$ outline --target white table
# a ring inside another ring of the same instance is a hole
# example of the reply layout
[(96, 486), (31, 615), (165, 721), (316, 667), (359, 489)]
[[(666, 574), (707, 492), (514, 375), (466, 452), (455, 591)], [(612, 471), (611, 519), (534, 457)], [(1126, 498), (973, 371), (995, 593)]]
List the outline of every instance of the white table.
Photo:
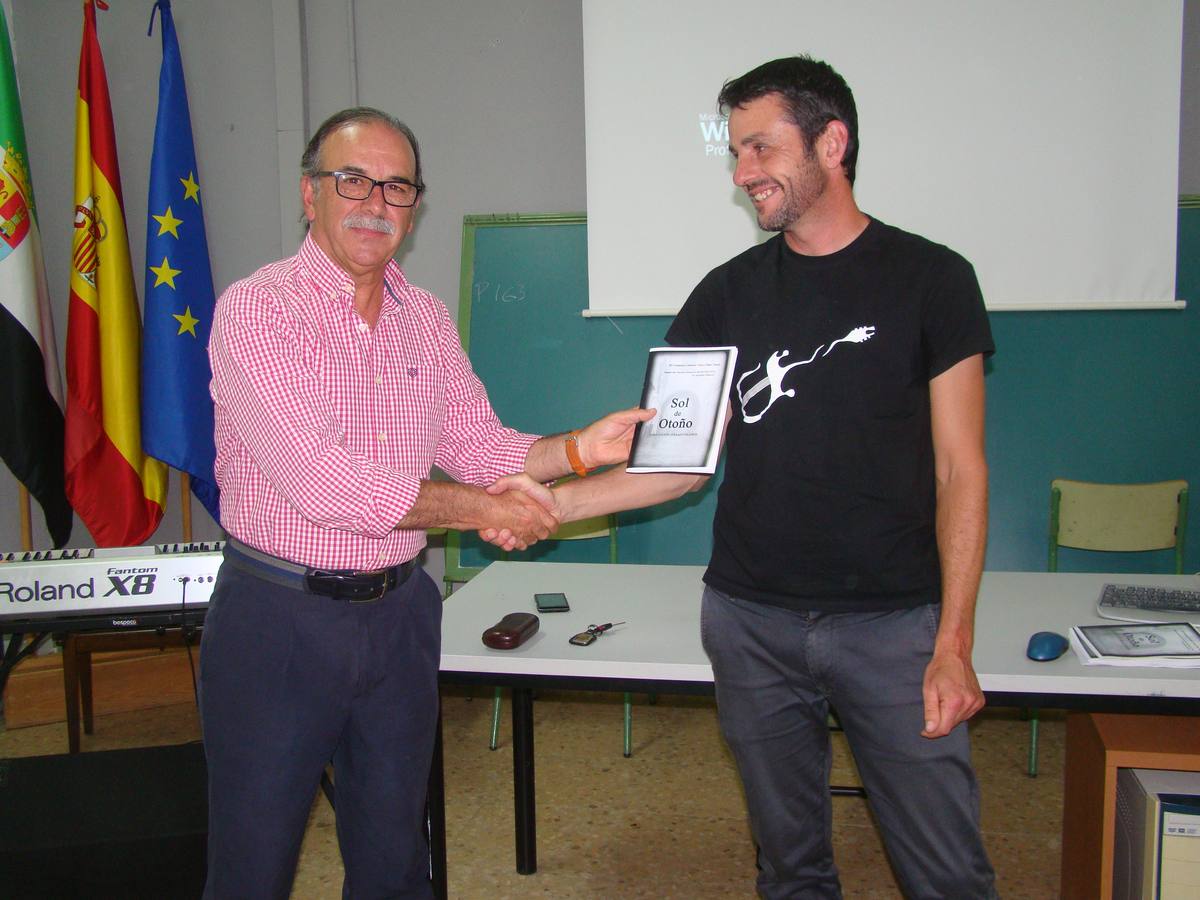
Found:
[[(1142, 667), (1083, 666), (1070, 651), (1058, 660), (1047, 662), (1030, 661), (1024, 653), (1029, 636), (1036, 631), (1053, 631), (1067, 636), (1072, 625), (1115, 624), (1095, 614), (1095, 605), (1104, 583), (1132, 583), (1199, 590), (1200, 576), (987, 572), (982, 579), (976, 617), (974, 666), (989, 702), (998, 705), (1041, 705), (1097, 711), (1195, 713), (1200, 695), (1200, 669), (1173, 669)], [(1037, 695), (1044, 695), (1048, 702), (1040, 702)]]
[[(442, 675), (479, 673), (493, 679), (496, 675), (536, 677), (539, 681), (587, 679), (712, 684), (712, 668), (700, 644), (699, 623), (702, 566), (673, 566), (497, 562), (452, 594), (443, 606)], [(565, 592), (570, 606), (569, 612), (540, 614), (540, 631), (517, 650), (500, 651), (487, 648), (481, 641), (482, 632), (509, 612), (534, 610), (534, 592)], [(624, 621), (586, 648), (568, 644), (568, 638), (594, 624)]]
[[(453, 594), (444, 605), (441, 668), (445, 680), (576, 685), (583, 681), (617, 682), (601, 686), (614, 690), (641, 689), (712, 685), (712, 669), (701, 646), (698, 625), (704, 566), (677, 566), (496, 562)], [(1093, 610), (1102, 585), (1111, 581), (1200, 589), (1200, 576), (988, 572), (984, 575), (977, 609), (974, 663), (981, 685), (991, 698), (1019, 699), (1023, 705), (1035, 705), (1038, 695), (1052, 696), (1058, 706), (1110, 710), (1122, 706), (1146, 710), (1145, 697), (1161, 711), (1179, 711), (1177, 701), (1200, 700), (1200, 670), (1082, 666), (1070, 652), (1054, 662), (1033, 662), (1024, 653), (1031, 633), (1047, 629), (1066, 635), (1072, 625), (1106, 623)], [(572, 610), (540, 615), (540, 632), (515, 651), (494, 651), (481, 644), (481, 632), (511, 611), (533, 611), (533, 593), (564, 591)], [(569, 645), (568, 638), (591, 624), (626, 620), (587, 648)]]
[[(446, 600), (443, 614), (442, 681), (511, 686), (518, 872), (536, 871), (532, 688), (555, 687), (622, 691), (712, 693), (712, 669), (700, 643), (699, 620), (703, 567), (509, 562), (495, 562)], [(1081, 709), (1112, 712), (1200, 713), (1200, 670), (1082, 666), (1071, 652), (1052, 662), (1033, 662), (1024, 655), (1029, 635), (1042, 629), (1066, 634), (1072, 625), (1104, 622), (1093, 611), (1103, 583), (1115, 581), (1200, 589), (1200, 578), (1189, 576), (1065, 574), (987, 572), (982, 581), (976, 618), (975, 669), (990, 704)], [(512, 611), (534, 611), (533, 593), (557, 591), (567, 594), (570, 612), (540, 615), (540, 632), (515, 651), (496, 651), (482, 645), (481, 632)], [(586, 648), (570, 645), (567, 638), (591, 625), (625, 620)], [(444, 821), (438, 820), (433, 830), (435, 866), (440, 852), (444, 874)], [(431, 806), (437, 810), (441, 796), (439, 739)]]

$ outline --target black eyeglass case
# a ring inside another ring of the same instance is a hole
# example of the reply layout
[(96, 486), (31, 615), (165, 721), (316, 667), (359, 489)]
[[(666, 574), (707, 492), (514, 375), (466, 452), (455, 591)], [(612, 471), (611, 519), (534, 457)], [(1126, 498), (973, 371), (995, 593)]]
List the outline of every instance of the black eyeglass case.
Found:
[(499, 650), (510, 650), (519, 647), (539, 630), (540, 620), (536, 615), (526, 612), (515, 612), (507, 615), (494, 625), (483, 632), (482, 641), (485, 646)]

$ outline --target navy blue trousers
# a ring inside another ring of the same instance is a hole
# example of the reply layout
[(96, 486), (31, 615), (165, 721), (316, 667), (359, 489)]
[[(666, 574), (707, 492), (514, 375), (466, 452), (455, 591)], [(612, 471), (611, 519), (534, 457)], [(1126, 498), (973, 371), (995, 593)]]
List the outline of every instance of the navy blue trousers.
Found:
[(708, 586), (702, 600), (702, 641), (713, 665), (720, 726), (739, 768), (758, 852), (760, 897), (774, 900), (842, 897), (833, 855), (831, 798), (828, 787), (831, 764), (827, 714), (831, 703), (838, 712), (900, 886), (906, 898), (965, 900), (995, 897), (994, 874), (983, 845), (979, 824), (979, 791), (971, 763), (965, 722), (940, 739), (923, 739), (923, 676), (933, 648), (941, 608), (932, 605), (881, 613), (798, 612), (733, 598)]
[(225, 564), (220, 569), (204, 625), (200, 671), (200, 706), (209, 780), (208, 898), (288, 898), (306, 824), (324, 766), (333, 761), (337, 832), (345, 871), (344, 898), (432, 898), (424, 812), (438, 710), (441, 598), (431, 579), (419, 567), (406, 582), (375, 602), (353, 603), (285, 588)]

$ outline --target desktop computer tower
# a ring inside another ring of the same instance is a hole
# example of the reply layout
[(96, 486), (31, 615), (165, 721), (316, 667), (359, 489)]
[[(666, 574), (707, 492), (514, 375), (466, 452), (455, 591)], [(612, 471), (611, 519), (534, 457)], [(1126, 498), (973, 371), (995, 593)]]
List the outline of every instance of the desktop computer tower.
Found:
[(1118, 772), (1117, 785), (1113, 886), (1113, 900), (1194, 900), (1200, 896), (1200, 773), (1158, 770), (1120, 768)]

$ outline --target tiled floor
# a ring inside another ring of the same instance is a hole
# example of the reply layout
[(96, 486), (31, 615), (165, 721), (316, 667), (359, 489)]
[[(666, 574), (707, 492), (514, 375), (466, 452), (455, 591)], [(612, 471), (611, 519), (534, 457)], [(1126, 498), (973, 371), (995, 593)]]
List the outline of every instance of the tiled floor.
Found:
[[(507, 703), (499, 750), (487, 750), (491, 696), (450, 690), (444, 698), (450, 896), (457, 898), (736, 898), (753, 896), (754, 861), (738, 779), (717, 731), (714, 707), (710, 699), (661, 696), (653, 706), (642, 696), (635, 697), (633, 757), (622, 758), (620, 695), (543, 694), (535, 705), (537, 778), (538, 872), (530, 877), (514, 873), (511, 747)], [(1024, 773), (1028, 726), (1009, 710), (986, 711), (972, 725), (974, 755), (982, 786), (983, 826), (1004, 898), (1051, 898), (1058, 894), (1062, 793), (1063, 719), (1051, 715), (1042, 725), (1041, 775), (1031, 780)], [(835, 849), (847, 898), (899, 897), (863, 799), (835, 798)], [(94, 734), (83, 738), (84, 750), (181, 742), (199, 737), (194, 707), (177, 704), (154, 709), (98, 716)], [(331, 810), (319, 796), (314, 804), (293, 894), (297, 898), (339, 898), (341, 873)], [(65, 726), (59, 723), (0, 731), (0, 757), (60, 753), (66, 748)], [(838, 746), (835, 782), (854, 779), (844, 748)]]

